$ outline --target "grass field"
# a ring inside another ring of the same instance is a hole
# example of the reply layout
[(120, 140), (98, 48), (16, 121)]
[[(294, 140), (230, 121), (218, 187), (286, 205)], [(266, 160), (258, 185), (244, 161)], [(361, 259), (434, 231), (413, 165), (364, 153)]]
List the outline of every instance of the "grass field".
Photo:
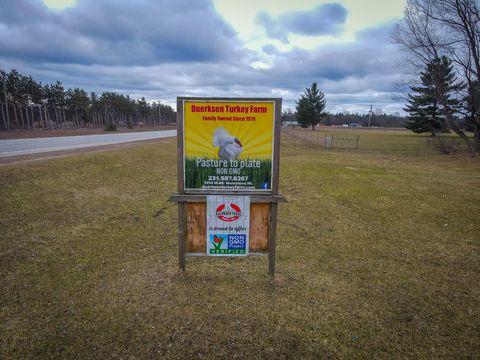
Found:
[[(445, 134), (440, 134), (436, 137), (432, 137), (428, 134), (423, 134), (419, 135), (405, 130), (356, 128), (358, 129), (330, 127), (322, 127), (320, 131), (313, 131), (296, 127), (295, 129), (287, 128), (287, 132), (292, 136), (306, 140), (313, 144), (325, 146), (325, 137), (329, 136), (333, 138), (331, 147), (336, 150), (359, 150), (363, 152), (377, 152), (383, 154), (408, 156), (428, 155), (434, 155), (439, 152), (436, 146), (441, 139), (445, 141), (458, 153), (467, 153), (467, 148), (464, 142), (457, 136), (453, 133)], [(470, 132), (466, 134), (473, 136)]]
[(480, 353), (480, 158), (440, 156), (433, 152), (328, 151), (297, 138), (282, 137), (280, 188), (290, 202), (279, 207), (277, 274), (273, 280), (267, 274), (267, 259), (258, 257), (235, 259), (187, 258), (187, 271), (183, 274), (177, 270), (176, 206), (166, 200), (176, 189), (175, 140), (164, 140), (126, 149), (0, 167), (0, 287), (0, 358), (144, 359), (149, 358), (245, 358), (285, 359), (310, 358), (423, 358), (440, 359), (477, 358)]

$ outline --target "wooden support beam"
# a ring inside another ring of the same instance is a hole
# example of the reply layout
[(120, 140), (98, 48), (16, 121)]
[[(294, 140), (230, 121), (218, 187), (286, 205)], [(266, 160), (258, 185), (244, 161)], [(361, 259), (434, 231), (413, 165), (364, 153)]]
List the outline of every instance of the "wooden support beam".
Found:
[(185, 242), (186, 235), (185, 212), (185, 203), (178, 203), (178, 230), (179, 252), (179, 268), (183, 271), (185, 271), (185, 246), (186, 240)]
[[(241, 195), (250, 196), (250, 203), (284, 203), (288, 202), (286, 198), (281, 194), (275, 195), (262, 195), (240, 194), (233, 194), (236, 195)], [(174, 194), (169, 197), (168, 201), (181, 203), (188, 202), (207, 202), (207, 195), (203, 195), (197, 194), (199, 195), (187, 194)], [(225, 194), (227, 196), (231, 194)]]

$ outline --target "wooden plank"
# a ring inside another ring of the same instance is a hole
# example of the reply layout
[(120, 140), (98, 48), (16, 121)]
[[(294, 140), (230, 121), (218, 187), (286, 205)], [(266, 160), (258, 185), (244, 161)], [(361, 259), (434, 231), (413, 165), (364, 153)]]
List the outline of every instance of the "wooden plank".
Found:
[[(268, 252), (251, 252), (250, 251), (249, 256), (253, 256), (266, 257), (268, 256)], [(209, 256), (205, 253), (190, 253), (188, 252), (184, 255), (194, 257), (198, 257)], [(237, 257), (239, 256), (235, 256), (229, 256), (231, 257)], [(227, 256), (223, 256), (225, 257), (229, 257), (227, 254)]]
[[(240, 194), (235, 195), (241, 195), (250, 196), (251, 203), (266, 203), (279, 202), (284, 203), (288, 202), (286, 198), (281, 194), (275, 195), (262, 195)], [(199, 194), (195, 195), (191, 194), (172, 194), (168, 200), (168, 201), (173, 202), (207, 202), (207, 195)]]
[(270, 204), (266, 203), (252, 203), (250, 207), (250, 215), (249, 252), (266, 252), (268, 248), (269, 226)]
[(185, 203), (179, 203), (178, 206), (178, 234), (179, 256), (179, 268), (183, 271), (185, 271), (185, 230), (186, 232), (185, 225)]
[(276, 249), (276, 239), (277, 221), (277, 217), (278, 203), (272, 203), (271, 206), (269, 226), (270, 230), (270, 234), (268, 247), (269, 255), (269, 269), (268, 271), (270, 275), (274, 275), (275, 271)]
[[(280, 155), (281, 120), (281, 113), (282, 99), (280, 99), (275, 101), (275, 124), (274, 137), (273, 172), (272, 176), (274, 180), (272, 188), (272, 195), (278, 195), (279, 187), (279, 177)], [(269, 254), (269, 274), (273, 276), (275, 272), (276, 258), (276, 239), (277, 221), (278, 203), (272, 203), (270, 209), (270, 218), (268, 222), (269, 228), (268, 250)]]
[(186, 203), (186, 241), (187, 245), (186, 246), (187, 252), (196, 253), (206, 253), (206, 203)]
[[(184, 194), (183, 175), (183, 101), (177, 98), (177, 171), (177, 176), (178, 194)], [(185, 257), (186, 235), (186, 225), (185, 203), (178, 203), (178, 235), (179, 257), (179, 266), (182, 271), (185, 271)]]
[(177, 177), (178, 193), (183, 195), (184, 191), (184, 182), (183, 159), (183, 121), (184, 123), (183, 114), (183, 101), (181, 98), (177, 98), (177, 120), (176, 118), (177, 124)]
[(279, 189), (279, 172), (280, 150), (279, 152), (280, 147), (281, 127), (281, 115), (282, 99), (276, 99), (275, 102), (274, 127), (274, 142), (273, 157), (272, 190), (272, 194), (277, 196)]
[(236, 98), (220, 97), (177, 97), (177, 99), (188, 101), (192, 101), (213, 102), (235, 102), (239, 101), (246, 102), (263, 102), (282, 101), (282, 98), (240, 98), (234, 97)]
[[(206, 203), (182, 203), (185, 207), (186, 225), (186, 243), (185, 247), (187, 253), (206, 253)], [(250, 242), (249, 251), (255, 253), (264, 252), (268, 252), (270, 209), (270, 204), (266, 203), (251, 204), (250, 215)]]

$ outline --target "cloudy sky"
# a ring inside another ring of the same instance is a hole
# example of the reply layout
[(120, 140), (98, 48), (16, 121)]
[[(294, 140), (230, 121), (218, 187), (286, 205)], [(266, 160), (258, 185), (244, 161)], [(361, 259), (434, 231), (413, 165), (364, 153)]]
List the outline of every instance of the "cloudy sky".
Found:
[(292, 108), (305, 87), (316, 81), (326, 97), (328, 111), (349, 111), (368, 112), (370, 104), (388, 113), (401, 112), (402, 102), (395, 93), (395, 88), (406, 76), (400, 50), (390, 41), (392, 26), (401, 18), (405, 0), (175, 0), (0, 0), (0, 67), (8, 70), (12, 67), (43, 82), (62, 81), (66, 87), (81, 87), (89, 91), (117, 91), (134, 96), (160, 100), (173, 106), (176, 96), (283, 97), (285, 108)]

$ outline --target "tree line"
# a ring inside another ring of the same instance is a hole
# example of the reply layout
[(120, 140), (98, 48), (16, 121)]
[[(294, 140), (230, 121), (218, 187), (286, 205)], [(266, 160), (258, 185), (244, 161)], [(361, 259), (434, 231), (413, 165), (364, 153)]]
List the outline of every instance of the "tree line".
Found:
[(316, 125), (322, 124), (327, 126), (334, 125), (349, 125), (354, 124), (365, 127), (403, 127), (405, 124), (405, 119), (398, 115), (387, 115), (383, 113), (374, 113), (371, 109), (368, 114), (350, 113), (341, 113), (334, 114), (325, 112), (326, 102), (324, 93), (319, 90), (317, 83), (313, 82), (311, 86), (307, 88), (296, 103), (296, 112), (289, 110), (282, 114), (282, 124), (296, 123), (305, 128), (310, 126), (313, 131)]
[(1, 118), (0, 129), (4, 130), (23, 129), (50, 128), (106, 127), (111, 126), (118, 127), (155, 126), (170, 125), (176, 122), (176, 112), (172, 107), (161, 103), (159, 101), (147, 102), (144, 97), (136, 100), (127, 95), (105, 91), (99, 95), (94, 92), (88, 93), (80, 88), (70, 88), (66, 89), (60, 81), (49, 84), (43, 84), (38, 82), (29, 75), (24, 75), (13, 69), (8, 72), (1, 70), (0, 91)]
[[(329, 126), (340, 126), (344, 125), (357, 124), (363, 127), (368, 127), (370, 122), (370, 127), (379, 127), (402, 128), (405, 126), (405, 117), (398, 115), (389, 115), (382, 113), (345, 113), (341, 112), (337, 113), (331, 113), (327, 112), (325, 116), (320, 120), (318, 124)], [(297, 117), (295, 112), (289, 110), (282, 113), (282, 122), (286, 124), (294, 122), (298, 122)]]
[(326, 125), (344, 125), (357, 124), (363, 127), (384, 127), (399, 128), (404, 127), (405, 123), (405, 118), (399, 115), (389, 115), (382, 113), (381, 114), (375, 113), (368, 113), (364, 114), (354, 113), (340, 113), (334, 114), (328, 114), (323, 121)]

